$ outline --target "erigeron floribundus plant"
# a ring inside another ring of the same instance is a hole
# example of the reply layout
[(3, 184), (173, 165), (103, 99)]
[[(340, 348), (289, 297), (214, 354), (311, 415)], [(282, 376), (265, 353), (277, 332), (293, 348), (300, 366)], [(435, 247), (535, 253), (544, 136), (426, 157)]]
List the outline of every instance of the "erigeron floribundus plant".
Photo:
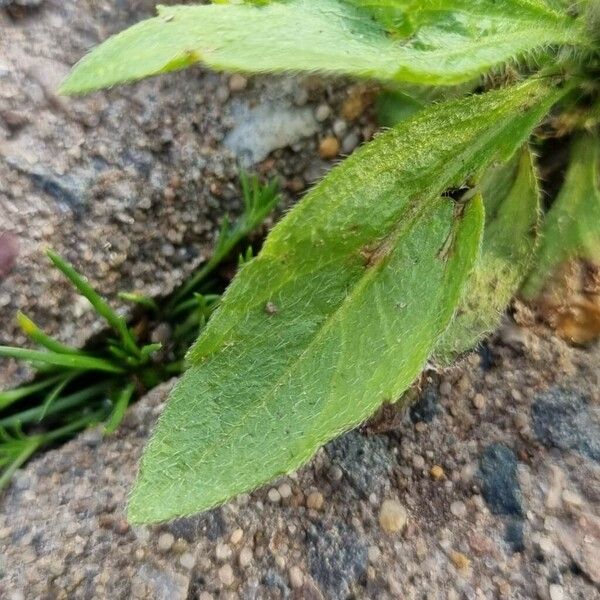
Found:
[[(144, 455), (128, 512), (133, 522), (155, 522), (204, 510), (301, 466), (328, 440), (365, 420), (383, 403), (396, 401), (430, 360), (446, 365), (496, 327), (500, 315), (526, 278), (526, 293), (533, 296), (559, 262), (576, 255), (597, 262), (600, 258), (600, 203), (597, 178), (599, 98), (598, 94), (599, 6), (595, 1), (571, 3), (558, 0), (284, 0), (269, 2), (221, 2), (210, 5), (159, 7), (157, 16), (115, 36), (80, 61), (62, 87), (64, 93), (82, 93), (202, 63), (216, 69), (249, 73), (282, 72), (338, 74), (378, 80), (399, 86), (447, 86), (473, 82), (469, 96), (435, 104), (411, 103), (414, 114), (368, 143), (336, 167), (271, 231), (260, 254), (242, 267), (202, 335), (188, 354), (189, 369), (176, 387)], [(564, 188), (542, 226), (544, 236), (538, 244), (541, 216), (536, 160), (530, 148), (531, 136), (550, 113), (556, 130), (576, 137)]]

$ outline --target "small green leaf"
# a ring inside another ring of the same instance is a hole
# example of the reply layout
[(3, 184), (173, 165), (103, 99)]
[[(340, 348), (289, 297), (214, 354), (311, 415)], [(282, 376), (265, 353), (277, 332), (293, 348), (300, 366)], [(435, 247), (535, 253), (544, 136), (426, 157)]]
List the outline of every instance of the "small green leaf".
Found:
[(245, 4), (214, 4), (202, 6), (159, 7), (159, 16), (142, 22), (111, 38), (79, 62), (60, 88), (64, 94), (83, 93), (180, 69), (201, 62), (215, 69), (253, 73), (272, 72), (323, 72), (426, 84), (455, 84), (473, 79), (496, 65), (552, 44), (589, 45), (580, 23), (567, 15), (551, 11), (541, 1), (509, 0), (499, 3), (489, 0), (442, 2), (435, 0), (407, 3), (406, 14), (415, 19), (418, 29), (408, 39), (397, 39), (391, 36), (364, 11), (340, 0), (292, 0), (260, 6)]
[(368, 417), (383, 402), (396, 400), (417, 375), (450, 320), (479, 249), (483, 215), (481, 202), (475, 199), (463, 206), (439, 195), (447, 188), (459, 185), (495, 159), (505, 160), (523, 143), (538, 120), (563, 92), (549, 81), (535, 80), (516, 87), (430, 107), (366, 145), (337, 167), (272, 230), (259, 256), (242, 267), (189, 357), (191, 366), (173, 393), (145, 453), (128, 510), (132, 522), (155, 522), (204, 510), (304, 464), (322, 444)]
[[(540, 211), (540, 194), (533, 157), (526, 146), (515, 158), (508, 163), (492, 169), (484, 177), (481, 187), (485, 190), (486, 222), (482, 251), (455, 318), (437, 346), (434, 355), (434, 362), (443, 365), (449, 365), (461, 354), (471, 349), (487, 334), (496, 328), (503, 312), (517, 291), (529, 268), (535, 250)], [(506, 186), (490, 187), (490, 181), (495, 183), (506, 182)], [(508, 178), (510, 173), (513, 177), (512, 182)]]
[(586, 259), (600, 264), (600, 192), (598, 178), (598, 171), (600, 156), (600, 143), (597, 137), (589, 135), (583, 135), (574, 142), (571, 154), (571, 160), (562, 189), (545, 218), (542, 230), (542, 240), (536, 256), (534, 266), (522, 291), (525, 297), (532, 298), (539, 294), (548, 279), (561, 264), (573, 258)]

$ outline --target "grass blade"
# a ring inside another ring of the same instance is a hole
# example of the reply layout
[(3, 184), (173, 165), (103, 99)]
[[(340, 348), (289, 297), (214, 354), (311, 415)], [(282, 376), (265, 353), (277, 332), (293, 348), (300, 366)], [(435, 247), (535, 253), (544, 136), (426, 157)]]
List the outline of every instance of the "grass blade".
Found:
[(31, 362), (40, 362), (52, 365), (65, 367), (71, 369), (93, 370), (114, 373), (125, 373), (124, 369), (106, 360), (82, 354), (73, 355), (50, 352), (39, 351), (14, 347), (0, 346), (0, 356), (8, 357)]
[(113, 410), (103, 429), (106, 434), (110, 434), (114, 433), (122, 421), (128, 406), (133, 396), (135, 389), (134, 384), (130, 384), (118, 394), (116, 401), (115, 401)]
[(17, 315), (17, 321), (22, 331), (33, 341), (53, 352), (67, 354), (78, 354), (81, 352), (78, 349), (64, 345), (44, 332), (28, 317), (23, 313), (20, 310)]
[(71, 264), (66, 261), (52, 250), (48, 250), (47, 255), (52, 262), (77, 289), (82, 295), (88, 299), (98, 314), (104, 318), (119, 334), (126, 349), (135, 356), (139, 356), (140, 351), (131, 333), (128, 328), (125, 320), (116, 313), (88, 282), (85, 278), (80, 275)]

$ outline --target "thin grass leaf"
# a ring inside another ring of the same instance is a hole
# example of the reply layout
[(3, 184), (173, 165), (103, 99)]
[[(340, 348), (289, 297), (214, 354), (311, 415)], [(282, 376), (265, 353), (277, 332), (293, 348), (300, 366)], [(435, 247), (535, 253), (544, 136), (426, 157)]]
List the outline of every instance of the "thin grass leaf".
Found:
[(53, 404), (64, 390), (67, 385), (73, 381), (73, 379), (79, 375), (79, 373), (75, 373), (63, 378), (46, 396), (43, 403), (41, 413), (38, 422), (40, 422), (43, 420), (52, 404)]
[(240, 178), (244, 207), (244, 211), (234, 225), (230, 225), (228, 217), (224, 217), (212, 256), (182, 287), (174, 296), (169, 309), (177, 311), (182, 300), (196, 289), (229, 255), (238, 244), (262, 223), (280, 201), (277, 182), (273, 181), (265, 185), (261, 184), (259, 179), (255, 176), (240, 172)]
[[(89, 406), (91, 401), (99, 398), (105, 395), (112, 385), (111, 381), (103, 381), (67, 396), (58, 399), (47, 408), (45, 418), (63, 413), (75, 408), (80, 408)], [(8, 428), (38, 422), (43, 410), (43, 406), (37, 406), (0, 419), (0, 428)]]
[(110, 435), (116, 431), (123, 419), (128, 406), (133, 396), (135, 389), (135, 384), (131, 384), (119, 392), (115, 401), (113, 409), (104, 427), (105, 434)]
[(1, 471), (0, 480), (0, 491), (9, 483), (17, 469), (19, 469), (41, 446), (43, 442), (43, 437), (39, 435), (35, 436), (24, 437), (20, 436), (16, 437), (11, 437), (6, 431), (0, 429), (0, 467)]
[(63, 374), (58, 374), (27, 385), (20, 386), (20, 387), (2, 392), (0, 392), (0, 410), (6, 408), (11, 405), (20, 400), (42, 391), (58, 382), (63, 378)]
[(155, 300), (147, 296), (140, 294), (128, 292), (120, 292), (118, 295), (120, 299), (131, 303), (140, 305), (147, 309), (156, 314), (160, 310)]
[(45, 333), (28, 317), (20, 311), (17, 314), (17, 322), (21, 329), (31, 340), (53, 352), (65, 354), (79, 354), (80, 350), (61, 343)]
[(82, 353), (76, 354), (64, 354), (53, 352), (38, 351), (14, 347), (0, 346), (0, 356), (13, 358), (30, 362), (38, 363), (45, 363), (51, 365), (63, 367), (70, 369), (100, 371), (111, 373), (122, 373), (126, 371), (122, 368), (107, 360), (86, 355)]
[(73, 266), (51, 250), (47, 250), (47, 255), (52, 262), (76, 288), (92, 305), (98, 314), (105, 319), (110, 326), (119, 334), (126, 350), (135, 356), (139, 356), (140, 351), (131, 333), (128, 328), (125, 320), (116, 313), (88, 282), (88, 281), (77, 272)]

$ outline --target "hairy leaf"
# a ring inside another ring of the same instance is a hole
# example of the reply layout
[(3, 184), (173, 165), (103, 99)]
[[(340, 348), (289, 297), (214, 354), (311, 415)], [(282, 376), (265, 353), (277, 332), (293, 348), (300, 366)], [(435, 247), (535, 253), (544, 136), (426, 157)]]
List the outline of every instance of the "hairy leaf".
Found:
[[(481, 254), (454, 320), (435, 349), (434, 358), (438, 364), (449, 365), (461, 354), (467, 351), (498, 325), (502, 314), (517, 291), (529, 268), (535, 250), (540, 210), (539, 202), (540, 196), (536, 171), (530, 150), (526, 146), (511, 162), (489, 170), (481, 184), (486, 211), (486, 225)], [(490, 182), (494, 182), (495, 186), (490, 186)]]
[(501, 10), (493, 0), (443, 2), (430, 0), (423, 3), (427, 12), (417, 2), (406, 9), (410, 15), (427, 14), (428, 18), (418, 17), (418, 29), (410, 38), (398, 39), (388, 35), (378, 22), (374, 21), (361, 9), (341, 0), (291, 0), (259, 6), (248, 4), (214, 4), (203, 6), (159, 7), (159, 16), (142, 22), (110, 39), (80, 61), (60, 89), (64, 93), (81, 93), (180, 69), (201, 62), (215, 69), (251, 72), (324, 72), (428, 84), (454, 84), (473, 79), (493, 66), (549, 44), (574, 44), (587, 43), (579, 23), (565, 15), (551, 11), (535, 0), (506, 0)]
[(600, 264), (600, 192), (598, 178), (598, 172), (600, 156), (600, 143), (596, 137), (584, 135), (575, 142), (571, 152), (571, 160), (562, 189), (546, 217), (542, 229), (542, 240), (536, 256), (535, 264), (522, 291), (526, 297), (533, 298), (540, 292), (547, 280), (561, 264), (573, 258), (586, 259)]
[(142, 460), (139, 477), (128, 510), (133, 522), (155, 522), (207, 509), (305, 463), (322, 444), (368, 417), (382, 402), (395, 400), (417, 375), (451, 317), (479, 247), (482, 224), (481, 202), (476, 198), (463, 207), (439, 195), (446, 188), (460, 184), (494, 159), (505, 160), (521, 145), (534, 125), (562, 92), (550, 82), (533, 80), (512, 89), (433, 106), (372, 141), (337, 167), (272, 230), (259, 256), (243, 266), (188, 358), (191, 365), (173, 393)]

